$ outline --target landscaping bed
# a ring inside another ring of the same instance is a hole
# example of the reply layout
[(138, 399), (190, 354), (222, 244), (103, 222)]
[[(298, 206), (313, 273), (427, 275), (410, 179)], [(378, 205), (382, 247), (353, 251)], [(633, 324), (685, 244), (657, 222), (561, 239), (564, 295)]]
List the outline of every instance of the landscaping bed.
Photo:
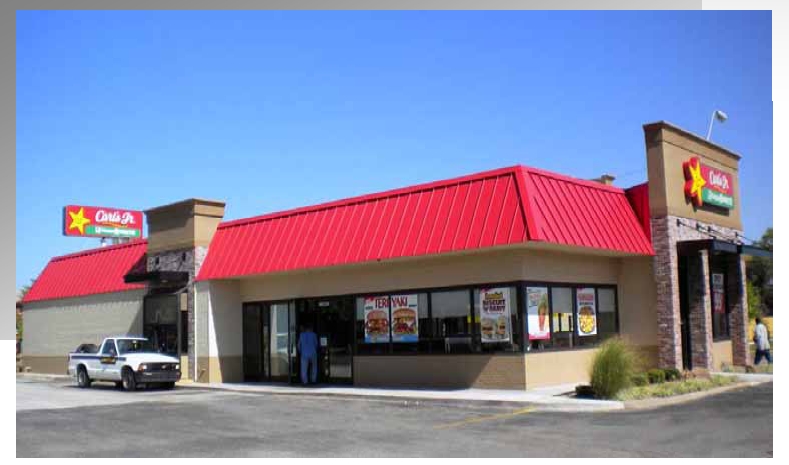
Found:
[(640, 386), (635, 386), (622, 390), (616, 395), (616, 399), (622, 401), (639, 400), (651, 398), (662, 398), (703, 391), (725, 386), (737, 383), (736, 377), (727, 376), (714, 375), (709, 378), (694, 378), (662, 382)]

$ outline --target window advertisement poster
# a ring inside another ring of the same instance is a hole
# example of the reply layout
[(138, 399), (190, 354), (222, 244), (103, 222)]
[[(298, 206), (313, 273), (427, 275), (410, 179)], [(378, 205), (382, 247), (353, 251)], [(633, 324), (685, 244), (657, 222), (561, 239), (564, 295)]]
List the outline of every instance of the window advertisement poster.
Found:
[(493, 343), (506, 342), (510, 340), (510, 307), (509, 288), (492, 288), (488, 289), (480, 289), (479, 295), (480, 303), (481, 331), (481, 343)]
[(375, 297), (365, 297), (364, 306), (364, 321), (365, 343), (388, 343), (390, 339), (389, 326), (389, 296), (377, 296)]
[(418, 294), (411, 294), (407, 295), (390, 295), (392, 312), (392, 342), (418, 342), (418, 320), (419, 316), (418, 301)]
[(529, 335), (529, 340), (541, 340), (550, 339), (550, 327), (549, 312), (548, 291), (548, 287), (527, 287), (527, 308)]
[(713, 313), (725, 313), (725, 307), (724, 300), (725, 302), (724, 289), (724, 275), (720, 273), (712, 273), (712, 297)]
[(595, 288), (578, 288), (576, 292), (577, 308), (578, 336), (591, 336), (597, 334), (596, 309)]

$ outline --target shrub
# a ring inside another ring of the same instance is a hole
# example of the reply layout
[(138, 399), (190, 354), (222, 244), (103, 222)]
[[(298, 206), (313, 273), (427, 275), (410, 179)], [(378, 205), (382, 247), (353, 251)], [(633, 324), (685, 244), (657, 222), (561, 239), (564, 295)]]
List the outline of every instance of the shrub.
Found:
[(629, 387), (637, 359), (631, 347), (619, 338), (612, 338), (605, 341), (598, 350), (592, 363), (590, 377), (590, 382), (597, 398), (613, 398), (621, 390)]
[(631, 376), (631, 384), (635, 386), (644, 386), (650, 383), (646, 373), (638, 373)]
[(664, 370), (659, 369), (650, 369), (647, 373), (648, 379), (651, 384), (657, 384), (665, 382), (666, 378)]
[(674, 368), (664, 369), (665, 377), (666, 381), (675, 381), (679, 379), (680, 379), (681, 375), (680, 371)]

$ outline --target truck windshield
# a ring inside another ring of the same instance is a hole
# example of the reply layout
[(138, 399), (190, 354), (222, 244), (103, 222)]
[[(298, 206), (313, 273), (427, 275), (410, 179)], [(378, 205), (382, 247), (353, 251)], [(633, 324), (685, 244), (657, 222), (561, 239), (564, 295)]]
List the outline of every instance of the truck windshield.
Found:
[(147, 340), (141, 339), (118, 339), (117, 342), (118, 349), (120, 354), (136, 353), (145, 352), (157, 352), (157, 351), (151, 342)]

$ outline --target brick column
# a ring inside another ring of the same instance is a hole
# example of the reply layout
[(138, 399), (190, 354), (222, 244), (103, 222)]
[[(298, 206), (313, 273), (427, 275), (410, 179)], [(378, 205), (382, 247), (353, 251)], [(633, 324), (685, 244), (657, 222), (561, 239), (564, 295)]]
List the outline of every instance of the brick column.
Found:
[(676, 228), (671, 225), (677, 221), (672, 217), (660, 217), (652, 219), (653, 246), (655, 251), (654, 264), (656, 289), (657, 293), (657, 315), (658, 363), (660, 367), (682, 369), (682, 346), (681, 337), (678, 265), (675, 232)]
[(712, 331), (711, 300), (709, 284), (709, 262), (708, 251), (704, 250), (688, 257), (688, 269), (687, 273), (689, 313), (691, 356), (693, 370), (711, 371), (713, 366), (712, 355)]
[(729, 325), (732, 344), (733, 358), (733, 364), (739, 366), (746, 366), (750, 364), (750, 358), (748, 352), (748, 307), (746, 287), (746, 279), (745, 260), (741, 255), (731, 256), (727, 261), (727, 297), (729, 305)]

